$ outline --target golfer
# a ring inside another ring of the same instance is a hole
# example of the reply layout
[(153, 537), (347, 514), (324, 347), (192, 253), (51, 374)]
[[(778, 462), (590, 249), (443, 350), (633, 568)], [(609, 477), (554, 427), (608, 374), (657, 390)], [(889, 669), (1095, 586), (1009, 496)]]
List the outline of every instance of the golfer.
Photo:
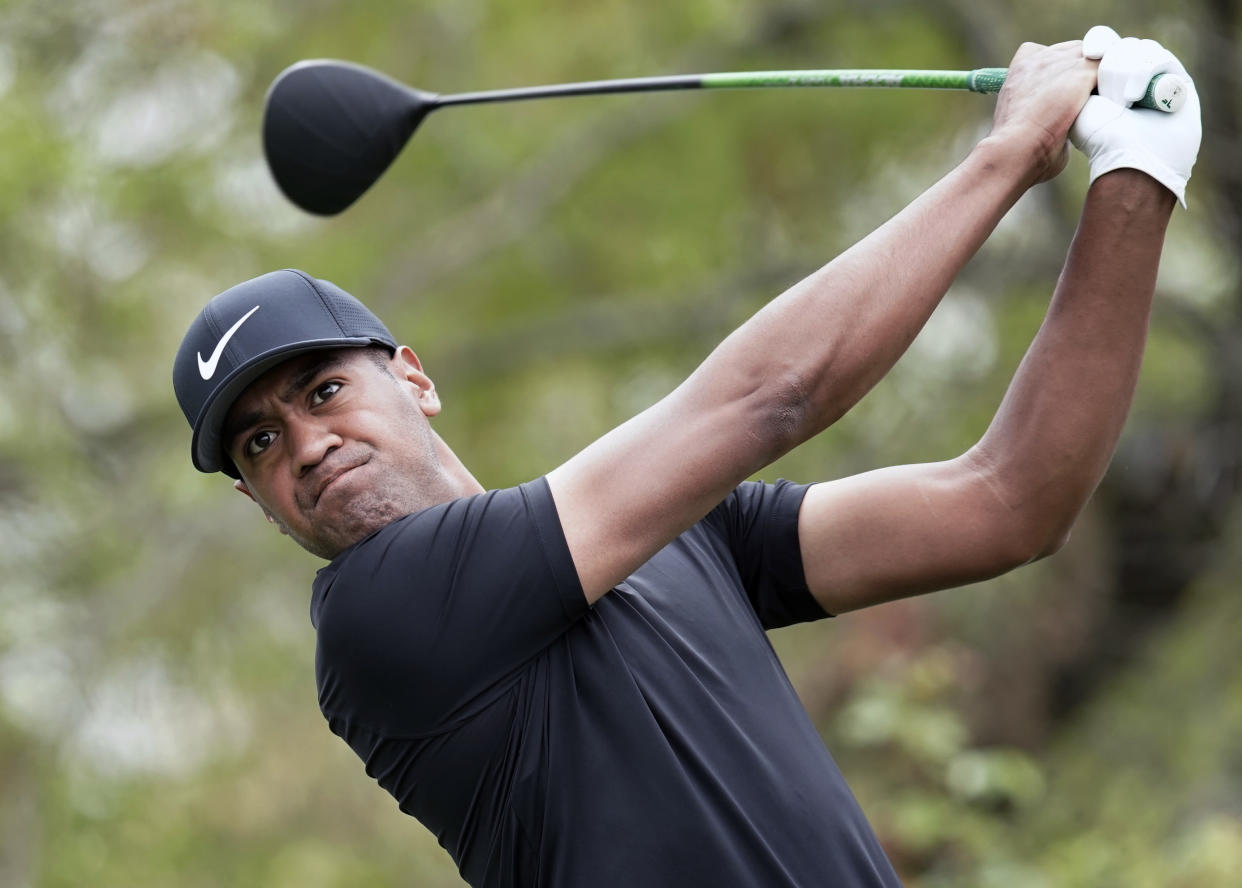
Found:
[[(725, 340), (675, 391), (547, 474), (510, 489), (486, 489), (433, 429), (442, 401), (418, 358), (357, 300), (332, 284), (289, 269), (266, 274), (220, 293), (193, 322), (175, 361), (174, 388), (193, 430), (192, 459), (199, 470), (225, 472), (283, 533), (329, 562), (314, 579), (312, 601), (319, 703), (332, 731), (353, 747), (369, 774), (432, 832), (474, 886), (762, 886), (894, 886), (899, 880), (787, 678), (763, 631), (995, 576), (1057, 550), (1107, 467), (1135, 388), (1166, 224), (1186, 185), (1199, 143), (1198, 98), (1175, 114), (1128, 109), (1133, 86), (1181, 65), (1157, 44), (1092, 31), (1087, 40), (1017, 51), (990, 131), (952, 172), (870, 236), (769, 303)], [(745, 480), (837, 420), (883, 376), (912, 341), (965, 263), (1024, 191), (1064, 169), (1070, 129), (1092, 164), (1083, 214), (1046, 316), (985, 435), (959, 458), (809, 485)]]

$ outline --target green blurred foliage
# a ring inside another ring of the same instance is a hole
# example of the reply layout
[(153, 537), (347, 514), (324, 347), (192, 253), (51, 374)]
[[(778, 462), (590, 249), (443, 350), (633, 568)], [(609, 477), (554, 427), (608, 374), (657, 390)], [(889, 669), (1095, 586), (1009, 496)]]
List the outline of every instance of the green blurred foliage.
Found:
[[(971, 67), (1004, 63), (1020, 40), (1059, 41), (1100, 21), (1161, 39), (1188, 58), (1238, 36), (1210, 32), (1202, 4), (1045, 2), (1032, 9), (941, 3), (694, 2), (655, 4), (434, 0), (396, 1), (9, 0), (0, 5), (0, 418), (0, 883), (6, 887), (460, 885), (446, 854), (365, 777), (353, 754), (328, 733), (316, 708), (307, 589), (317, 562), (277, 536), (223, 478), (198, 476), (188, 463), (188, 433), (170, 391), (170, 361), (187, 323), (209, 295), (270, 268), (299, 266), (357, 293), (419, 351), (447, 403), (439, 430), (487, 486), (506, 486), (542, 473), (674, 387), (729, 330), (773, 296), (884, 220), (954, 163), (987, 128), (990, 100), (966, 94), (769, 91), (606, 98), (464, 109), (432, 116), (376, 189), (338, 219), (310, 219), (289, 206), (270, 183), (259, 152), (258, 121), (266, 85), (290, 62), (318, 55), (353, 59), (435, 92), (699, 70), (819, 67)], [(1113, 514), (1091, 508), (1062, 554), (989, 584), (775, 634), (775, 644), (903, 876), (911, 886), (1225, 885), (1242, 870), (1242, 675), (1236, 649), (1242, 525), (1235, 521), (1214, 541), (1195, 583), (1166, 623), (1138, 638), (1084, 705), (1063, 713), (1050, 706), (1049, 676), (1094, 644), (1116, 558)], [(782, 460), (768, 475), (810, 480), (957, 454), (981, 434), (1044, 310), (1086, 184), (1079, 159), (1061, 179), (1027, 196), (971, 266), (905, 360), (834, 430)], [(1203, 415), (1227, 382), (1203, 332), (1238, 315), (1238, 246), (1219, 235), (1221, 169), (1202, 165), (1174, 224), (1134, 423), (1177, 429)]]

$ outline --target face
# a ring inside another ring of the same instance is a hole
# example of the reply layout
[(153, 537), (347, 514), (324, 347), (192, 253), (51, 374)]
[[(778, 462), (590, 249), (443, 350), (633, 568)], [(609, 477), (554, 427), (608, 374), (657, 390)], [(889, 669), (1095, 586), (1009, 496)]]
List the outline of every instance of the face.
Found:
[(428, 420), (441, 409), (434, 387), (411, 350), (403, 346), (381, 367), (373, 350), (350, 348), (308, 353), (277, 366), (248, 387), (231, 408), (224, 426), (225, 447), (243, 477), (236, 487), (256, 501), (272, 521), (307, 550), (327, 559), (403, 515), (462, 495), (453, 477), (442, 465)]

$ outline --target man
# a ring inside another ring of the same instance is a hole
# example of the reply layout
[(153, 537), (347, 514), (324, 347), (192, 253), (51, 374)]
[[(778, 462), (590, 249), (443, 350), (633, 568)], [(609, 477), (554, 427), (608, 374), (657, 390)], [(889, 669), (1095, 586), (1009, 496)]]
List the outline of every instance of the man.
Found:
[[(1093, 29), (1086, 41), (1018, 50), (990, 132), (960, 166), (875, 233), (773, 301), (726, 339), (677, 390), (543, 477), (510, 490), (485, 490), (431, 427), (440, 399), (417, 357), (356, 300), (333, 285), (290, 270), (265, 275), (219, 294), (192, 325), (176, 359), (175, 386), (192, 429), (195, 466), (227, 473), (281, 531), (330, 562), (315, 579), (312, 604), (321, 710), (377, 781), (434, 833), (472, 885), (661, 886), (894, 886), (898, 879), (787, 680), (762, 630), (996, 575), (1056, 550), (1108, 464), (1135, 388), (1165, 225), (1190, 173), (1200, 134), (1197, 97), (1175, 115), (1129, 110), (1134, 84), (1181, 65), (1161, 48)], [(1084, 213), (1047, 315), (986, 435), (960, 458), (807, 486), (744, 480), (841, 416), (885, 373), (917, 334), (957, 273), (1025, 189), (1062, 171), (1070, 127), (1093, 165)]]

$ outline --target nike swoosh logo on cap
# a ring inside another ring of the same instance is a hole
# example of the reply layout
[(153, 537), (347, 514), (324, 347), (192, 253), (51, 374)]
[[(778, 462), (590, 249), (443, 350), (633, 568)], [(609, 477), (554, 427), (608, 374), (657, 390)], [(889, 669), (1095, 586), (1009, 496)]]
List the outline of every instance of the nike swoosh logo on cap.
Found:
[(219, 340), (208, 360), (204, 360), (200, 352), (196, 353), (200, 375), (205, 381), (211, 379), (215, 372), (220, 358), (227, 343), (247, 320), (261, 307), (257, 305), (239, 319)]

